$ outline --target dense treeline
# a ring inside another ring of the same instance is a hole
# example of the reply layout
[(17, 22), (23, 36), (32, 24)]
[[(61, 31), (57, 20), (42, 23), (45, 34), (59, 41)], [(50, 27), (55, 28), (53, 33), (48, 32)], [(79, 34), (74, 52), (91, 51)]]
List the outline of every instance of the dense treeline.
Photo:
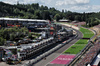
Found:
[(40, 7), (38, 3), (28, 4), (19, 4), (19, 3), (15, 5), (5, 4), (7, 3), (0, 2), (0, 7), (1, 5), (0, 12), (0, 17), (11, 17), (20, 18), (35, 19), (47, 19), (51, 20), (56, 19), (58, 22), (58, 20), (63, 18), (64, 19), (68, 19), (72, 21), (74, 20), (81, 21), (86, 21), (87, 23), (86, 24), (91, 27), (92, 26), (96, 25), (100, 23), (100, 19), (99, 21), (100, 17), (100, 12), (96, 13), (92, 12), (94, 13), (84, 13), (86, 12), (82, 13), (73, 12), (65, 10), (60, 11), (52, 7), (53, 8), (49, 8), (46, 6), (41, 5)]
[(4, 45), (4, 44), (6, 41), (7, 40), (15, 41), (16, 38), (20, 39), (23, 38), (28, 34), (29, 34), (28, 29), (24, 27), (20, 29), (17, 27), (12, 27), (14, 28), (4, 29), (5, 28), (0, 29), (0, 45)]
[(35, 39), (39, 37), (40, 35), (40, 34), (32, 32), (29, 32), (27, 28), (25, 27), (20, 28), (15, 26), (16, 27), (8, 28), (4, 28), (0, 29), (0, 46), (3, 45), (5, 45), (3, 44), (7, 42), (5, 41), (14, 41), (17, 42), (15, 41), (26, 39), (24, 38), (31, 39)]
[(59, 11), (54, 8), (49, 8), (46, 6), (41, 5), (43, 6), (39, 6), (39, 4), (38, 3), (32, 4), (22, 4), (12, 5), (1, 2), (0, 3), (0, 7), (1, 5), (0, 12), (0, 17), (11, 17), (22, 18), (35, 19), (47, 19), (51, 20), (51, 17), (54, 17), (56, 13), (60, 13), (60, 11)]

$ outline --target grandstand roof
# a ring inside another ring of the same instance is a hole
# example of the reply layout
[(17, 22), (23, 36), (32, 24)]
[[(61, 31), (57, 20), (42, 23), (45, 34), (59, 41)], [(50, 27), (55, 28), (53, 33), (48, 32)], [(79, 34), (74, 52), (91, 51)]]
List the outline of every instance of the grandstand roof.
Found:
[(62, 22), (69, 22), (69, 20), (64, 19), (62, 19), (58, 21)]
[(6, 20), (19, 21), (31, 21), (44, 22), (50, 22), (48, 20), (44, 20), (34, 19), (25, 19), (13, 18), (0, 18), (0, 20)]

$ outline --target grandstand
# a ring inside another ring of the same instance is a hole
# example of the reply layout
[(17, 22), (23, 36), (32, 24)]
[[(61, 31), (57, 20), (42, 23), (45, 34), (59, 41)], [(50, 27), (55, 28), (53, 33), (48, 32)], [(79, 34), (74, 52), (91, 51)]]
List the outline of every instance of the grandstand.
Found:
[(92, 66), (100, 66), (100, 52), (93, 61), (91, 65)]
[[(88, 51), (85, 55), (83, 59), (79, 62), (78, 62), (77, 66), (81, 66), (79, 65), (83, 66), (86, 65), (84, 66), (92, 65), (93, 62), (97, 56), (100, 52), (100, 43), (98, 42), (94, 44)], [(98, 62), (96, 66), (98, 66), (99, 62)]]
[(0, 18), (0, 26), (2, 27), (6, 27), (10, 26), (8, 27), (18, 26), (19, 27), (23, 26), (30, 27), (28, 26), (40, 27), (44, 27), (50, 23), (48, 20), (44, 20), (30, 19), (26, 19), (12, 18)]

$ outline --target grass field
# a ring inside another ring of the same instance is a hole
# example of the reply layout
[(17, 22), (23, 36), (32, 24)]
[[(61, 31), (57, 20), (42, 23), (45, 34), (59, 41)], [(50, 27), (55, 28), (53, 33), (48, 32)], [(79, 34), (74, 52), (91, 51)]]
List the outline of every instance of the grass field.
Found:
[(88, 43), (88, 39), (81, 39), (74, 44), (87, 44)]
[[(88, 39), (81, 39), (78, 41), (72, 46), (67, 50), (63, 53), (67, 54), (77, 54), (85, 47), (88, 42)], [(90, 38), (95, 34), (93, 32), (87, 29), (80, 27), (80, 31), (82, 32), (83, 36), (83, 38)]]
[(93, 32), (87, 29), (80, 27), (80, 30), (83, 34), (83, 38), (90, 38), (95, 34)]
[[(78, 41), (72, 46), (63, 53), (67, 54), (77, 54), (85, 47), (88, 42), (88, 39), (81, 39)], [(83, 36), (83, 38), (90, 38), (95, 34), (93, 32), (87, 29), (80, 27), (80, 31), (82, 32)], [(63, 23), (66, 24), (68, 23)]]
[(72, 46), (67, 50), (63, 53), (67, 54), (77, 54), (87, 45), (74, 45)]

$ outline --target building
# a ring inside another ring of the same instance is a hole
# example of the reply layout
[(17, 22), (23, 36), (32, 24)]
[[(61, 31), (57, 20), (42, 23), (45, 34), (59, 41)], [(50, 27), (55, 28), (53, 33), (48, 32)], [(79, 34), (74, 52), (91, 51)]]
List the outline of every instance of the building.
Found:
[(65, 19), (61, 19), (61, 20), (58, 21), (60, 22), (70, 22), (70, 21)]
[[(61, 25), (52, 24), (51, 26), (48, 20), (39, 20), (33, 19), (35, 20), (31, 19), (24, 19), (10, 18), (0, 18), (0, 23), (1, 27), (12, 27), (18, 25), (18, 27), (24, 27), (24, 26), (28, 28), (30, 29), (28, 30), (33, 29), (33, 27), (37, 29), (38, 30), (42, 30), (41, 33), (42, 33), (42, 37), (40, 37), (40, 39), (43, 38), (43, 40), (35, 43), (28, 43), (28, 40), (24, 39), (25, 40), (19, 40), (18, 43), (19, 45), (17, 46), (7, 46), (9, 47), (5, 46), (5, 49), (10, 49), (8, 50), (12, 51), (12, 53), (18, 57), (18, 59), (24, 60), (25, 59), (30, 57), (34, 55), (37, 55), (35, 54), (39, 52), (38, 51), (44, 50), (42, 49), (46, 47), (51, 47), (49, 46), (59, 41), (63, 40), (63, 39), (72, 35), (73, 35), (73, 30), (67, 28), (65, 31), (63, 26), (63, 29)], [(49, 37), (46, 38), (47, 34)], [(7, 42), (10, 44), (11, 44), (9, 41)], [(42, 31), (44, 31), (44, 35), (43, 33)], [(20, 43), (24, 43), (22, 44), (20, 45)], [(50, 34), (51, 36), (49, 36)], [(45, 38), (47, 39), (44, 39)], [(25, 44), (26, 43), (28, 44)]]
[(12, 26), (23, 27), (23, 26), (30, 27), (30, 26), (33, 27), (31, 26), (38, 27), (46, 27), (50, 22), (48, 20), (44, 20), (30, 19), (26, 19), (12, 18), (0, 18), (0, 26), (3, 27), (14, 27)]

